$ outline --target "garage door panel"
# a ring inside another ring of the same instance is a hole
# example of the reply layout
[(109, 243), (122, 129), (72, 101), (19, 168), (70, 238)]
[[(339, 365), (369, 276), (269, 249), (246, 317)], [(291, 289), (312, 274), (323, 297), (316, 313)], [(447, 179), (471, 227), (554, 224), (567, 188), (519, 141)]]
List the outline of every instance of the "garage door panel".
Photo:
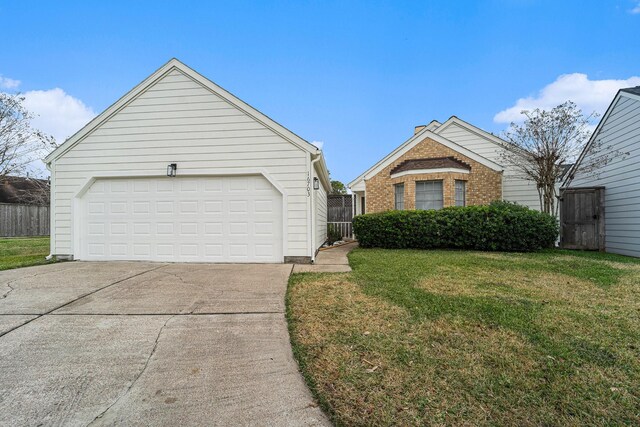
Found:
[(119, 259), (200, 262), (282, 262), (282, 196), (263, 176), (243, 176), (239, 177), (202, 177), (194, 178), (114, 179), (96, 180), (81, 200), (80, 250), (77, 255), (79, 259), (98, 260)]

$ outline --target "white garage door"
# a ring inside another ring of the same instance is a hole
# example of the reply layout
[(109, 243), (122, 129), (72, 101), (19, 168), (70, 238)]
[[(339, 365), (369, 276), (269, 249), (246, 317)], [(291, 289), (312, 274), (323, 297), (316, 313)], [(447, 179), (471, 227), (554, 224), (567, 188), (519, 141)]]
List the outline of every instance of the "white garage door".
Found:
[(179, 177), (110, 179), (96, 180), (81, 199), (78, 260), (142, 260), (188, 262), (282, 262), (282, 196), (263, 176)]

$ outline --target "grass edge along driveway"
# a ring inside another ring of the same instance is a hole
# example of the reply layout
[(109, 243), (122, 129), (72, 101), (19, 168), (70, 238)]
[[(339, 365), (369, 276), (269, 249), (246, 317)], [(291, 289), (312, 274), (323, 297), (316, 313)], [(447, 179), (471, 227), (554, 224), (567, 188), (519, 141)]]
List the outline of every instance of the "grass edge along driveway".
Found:
[(354, 272), (341, 274), (292, 274), (287, 295), (287, 313), (294, 352), (305, 377), (320, 404), (338, 425), (533, 425), (640, 424), (640, 264), (640, 260), (610, 254), (553, 250), (537, 253), (490, 253), (463, 251), (435, 251), (356, 249), (349, 256)]
[(0, 238), (0, 271), (10, 269), (45, 264), (53, 261), (46, 260), (45, 257), (49, 254), (50, 250), (49, 244), (50, 240), (48, 236), (43, 237), (27, 237), (5, 238)]

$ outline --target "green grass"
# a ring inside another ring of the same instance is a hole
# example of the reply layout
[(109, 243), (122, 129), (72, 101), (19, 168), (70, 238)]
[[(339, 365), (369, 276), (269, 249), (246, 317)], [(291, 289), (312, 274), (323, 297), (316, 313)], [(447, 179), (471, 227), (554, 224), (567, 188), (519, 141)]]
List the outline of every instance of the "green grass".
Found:
[(0, 238), (0, 270), (4, 270), (35, 265), (45, 264), (52, 261), (46, 261), (45, 258), (50, 252), (49, 247), (49, 237), (34, 237), (30, 238)]
[(354, 272), (346, 274), (298, 274), (291, 277), (287, 300), (287, 310), (294, 351), (305, 376), (320, 403), (338, 425), (614, 425), (640, 423), (640, 260), (607, 254), (553, 250), (536, 253), (489, 253), (464, 251), (356, 250), (349, 255)]

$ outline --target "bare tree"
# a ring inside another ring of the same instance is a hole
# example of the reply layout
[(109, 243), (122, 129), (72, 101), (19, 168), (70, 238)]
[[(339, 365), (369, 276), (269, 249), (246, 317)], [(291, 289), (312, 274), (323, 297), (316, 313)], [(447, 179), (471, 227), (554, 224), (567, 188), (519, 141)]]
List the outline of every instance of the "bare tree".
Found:
[(17, 192), (22, 204), (44, 206), (48, 206), (50, 203), (50, 182), (45, 179), (30, 179), (31, 184), (29, 189), (19, 189)]
[(31, 127), (30, 121), (35, 117), (23, 105), (25, 98), (18, 94), (0, 93), (0, 177), (8, 175), (21, 175), (25, 173), (28, 165), (56, 146), (55, 139), (51, 136)]
[[(557, 186), (567, 167), (577, 159), (591, 133), (589, 123), (598, 116), (595, 112), (587, 116), (570, 100), (548, 111), (537, 109), (531, 111), (525, 110), (521, 112), (526, 118), (522, 125), (512, 123), (503, 137), (512, 144), (501, 152), (501, 158), (505, 166), (510, 166), (525, 178), (535, 182), (539, 193), (541, 211), (551, 214), (557, 214), (556, 200), (559, 196)], [(598, 168), (608, 163), (620, 153), (600, 149), (602, 155), (578, 168), (585, 173), (595, 173)]]

